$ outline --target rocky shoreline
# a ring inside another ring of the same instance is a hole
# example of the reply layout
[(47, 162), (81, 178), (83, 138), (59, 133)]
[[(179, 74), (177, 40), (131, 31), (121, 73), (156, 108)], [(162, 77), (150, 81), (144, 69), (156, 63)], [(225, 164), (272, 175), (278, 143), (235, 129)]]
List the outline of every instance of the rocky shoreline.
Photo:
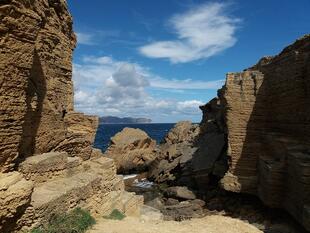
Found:
[[(213, 192), (220, 193), (222, 189), (228, 192), (247, 194), (258, 197), (262, 204), (271, 209), (282, 209), (286, 211), (306, 229), (310, 229), (309, 189), (310, 151), (309, 142), (310, 124), (309, 71), (308, 73), (310, 50), (310, 36), (306, 35), (285, 49), (277, 56), (263, 58), (254, 66), (240, 73), (227, 73), (226, 83), (218, 92), (218, 96), (202, 107), (203, 116), (200, 125), (189, 122), (179, 122), (167, 135), (159, 146), (149, 148), (149, 144), (144, 144), (142, 139), (137, 138), (128, 144), (122, 142), (122, 162), (126, 162), (126, 155), (130, 154), (130, 161), (135, 161), (134, 154), (139, 150), (139, 162), (144, 164), (144, 170), (148, 171), (148, 179), (159, 184), (163, 183), (169, 186), (185, 186), (194, 191), (203, 199), (209, 199)], [(288, 84), (293, 88), (293, 96), (287, 92)], [(147, 160), (141, 160), (142, 155), (153, 155)], [(130, 134), (126, 134), (126, 130), (120, 134), (125, 138), (130, 138)], [(217, 205), (226, 205), (225, 200)], [(114, 142), (112, 147), (117, 148)], [(152, 139), (144, 135), (144, 138)]]
[[(160, 211), (163, 216), (159, 219), (178, 221), (182, 221), (194, 218), (201, 218), (214, 215), (227, 216), (238, 219), (251, 224), (264, 232), (270, 233), (274, 232), (283, 233), (287, 232), (298, 233), (306, 232), (292, 217), (283, 210), (270, 208), (263, 204), (259, 198), (249, 194), (239, 194), (223, 190), (220, 186), (220, 176), (215, 176), (212, 170), (209, 170), (211, 174), (207, 180), (207, 190), (202, 190), (200, 185), (204, 182), (195, 183), (194, 178), (184, 184), (184, 173), (182, 169), (174, 169), (180, 165), (173, 160), (182, 161), (179, 157), (185, 156), (188, 158), (188, 151), (197, 151), (192, 147), (193, 138), (192, 134), (196, 131), (196, 135), (200, 135), (197, 131), (198, 125), (187, 122), (179, 122), (167, 135), (161, 144), (155, 150), (159, 155), (155, 156), (154, 162), (149, 164), (149, 171), (125, 176), (125, 188), (126, 190), (143, 196), (145, 205)], [(141, 148), (146, 148), (145, 154), (149, 150), (147, 146), (142, 146), (146, 134), (136, 129), (125, 129), (117, 135), (122, 134), (122, 138), (131, 137), (130, 131), (135, 130), (142, 135), (139, 142), (134, 142)], [(122, 148), (127, 148), (132, 152), (135, 150), (133, 145), (124, 145), (129, 140), (123, 140), (121, 144)], [(133, 171), (138, 173), (139, 169), (135, 170), (131, 168), (127, 172)], [(216, 173), (224, 176), (225, 171)], [(161, 148), (165, 151), (169, 151), (170, 153), (162, 153)], [(160, 172), (154, 173), (153, 168), (157, 171), (160, 167)], [(118, 146), (115, 142), (112, 146), (114, 148)], [(127, 154), (123, 149), (123, 158)], [(158, 163), (160, 157), (164, 163)], [(169, 166), (162, 166), (169, 163), (174, 164)], [(169, 155), (173, 158), (168, 163)], [(222, 169), (229, 168), (226, 166), (221, 166)], [(186, 175), (193, 178), (191, 173)], [(177, 147), (172, 144), (177, 142)], [(159, 157), (163, 154), (168, 156)], [(127, 160), (121, 159), (122, 163)], [(185, 148), (190, 146), (191, 150)], [(174, 186), (183, 184), (185, 186)], [(138, 156), (142, 153), (139, 151)], [(134, 154), (130, 153), (131, 157)], [(178, 147), (183, 149), (177, 149)]]
[[(129, 128), (112, 138), (112, 144), (105, 154), (92, 147), (98, 124), (98, 117), (85, 115), (74, 111), (72, 72), (72, 54), (76, 44), (76, 37), (73, 31), (73, 22), (65, 0), (6, 0), (0, 2), (0, 125), (1, 129), (0, 152), (0, 231), (4, 233), (28, 231), (47, 222), (58, 213), (67, 212), (78, 207), (88, 210), (90, 214), (99, 219), (116, 209), (129, 216), (140, 216), (144, 203), (161, 210), (166, 219), (181, 220), (209, 215), (218, 221), (240, 224), (243, 230), (245, 226), (258, 232), (257, 228), (217, 215), (223, 215), (242, 219), (269, 233), (302, 233), (310, 230), (310, 50), (310, 35), (305, 35), (274, 57), (264, 57), (255, 65), (241, 72), (227, 74), (225, 85), (218, 92), (218, 96), (202, 107), (203, 116), (201, 123), (194, 125), (189, 122), (180, 122), (167, 135), (165, 139), (159, 146), (143, 132)], [(156, 190), (143, 192), (126, 187), (123, 178), (119, 173), (128, 174), (141, 173), (151, 181), (156, 183)], [(182, 223), (161, 222), (161, 224), (182, 227)], [(204, 222), (193, 220), (187, 223), (199, 224), (202, 229)], [(143, 196), (128, 191), (140, 192)], [(217, 221), (215, 226), (222, 225)]]

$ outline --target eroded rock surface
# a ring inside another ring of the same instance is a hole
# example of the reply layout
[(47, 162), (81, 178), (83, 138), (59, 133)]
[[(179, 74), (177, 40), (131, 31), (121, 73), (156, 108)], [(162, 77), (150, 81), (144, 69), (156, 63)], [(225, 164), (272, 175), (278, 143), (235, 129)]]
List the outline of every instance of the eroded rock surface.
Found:
[(227, 169), (226, 161), (225, 157), (226, 153), (226, 146), (225, 135), (222, 123), (222, 112), (219, 111), (220, 108), (218, 99), (214, 99), (204, 106), (201, 107), (204, 113), (203, 121), (199, 125), (186, 121), (177, 123), (173, 129), (169, 132), (159, 147), (159, 155), (150, 167), (149, 177), (160, 183), (165, 182), (180, 185), (184, 185), (195, 189), (206, 190), (209, 182), (209, 176), (214, 175), (219, 177), (223, 176)]
[(277, 56), (264, 58), (256, 65), (241, 73), (231, 73), (227, 75), (226, 83), (223, 89), (222, 102), (225, 107), (225, 112), (228, 135), (228, 152), (230, 159), (229, 170), (221, 182), (223, 187), (227, 190), (235, 192), (244, 192), (258, 195), (265, 204), (272, 207), (283, 208), (293, 215), (306, 229), (310, 230), (309, 208), (310, 204), (310, 149), (310, 46), (310, 35), (306, 35), (285, 49)]
[(16, 172), (12, 172), (8, 173), (0, 174), (0, 232), (9, 232), (14, 230), (17, 221), (24, 213), (31, 200), (31, 196), (33, 188), (33, 183), (30, 181), (26, 181), (20, 173)]
[(42, 183), (57, 177), (66, 177), (71, 172), (72, 174), (73, 169), (80, 166), (83, 163), (79, 157), (69, 157), (66, 152), (49, 152), (51, 153), (46, 153), (39, 155), (28, 157), (24, 162), (19, 165), (19, 170), (27, 180), (31, 180), (35, 183)]
[(72, 18), (68, 13), (66, 3), (62, 1), (37, 0), (30, 3), (26, 1), (8, 0), (10, 1), (1, 1), (0, 6), (1, 19), (0, 28), (0, 68), (1, 84), (0, 104), (1, 118), (0, 122), (2, 137), (0, 148), (1, 152), (0, 165), (1, 170), (7, 170), (12, 168), (16, 159), (29, 156), (35, 153), (41, 153), (49, 151), (55, 147), (66, 138), (66, 131), (64, 119), (65, 113), (73, 110), (73, 92), (71, 75), (72, 71), (72, 51), (75, 45), (75, 36), (72, 30)]
[(203, 119), (196, 131), (189, 126), (185, 128), (186, 123), (182, 123), (179, 129), (173, 129), (161, 147), (162, 155), (152, 164), (150, 176), (159, 182), (172, 181), (189, 187), (194, 183), (196, 187), (208, 189), (210, 174), (222, 178), (220, 183), (224, 190), (253, 194), (258, 196), (268, 207), (285, 209), (308, 230), (310, 229), (309, 205), (310, 183), (310, 117), (310, 35), (306, 35), (285, 49), (279, 55), (261, 59), (258, 64), (240, 73), (227, 73), (226, 85), (218, 92), (218, 97), (201, 107), (203, 114)]
[(105, 153), (105, 156), (114, 159), (119, 173), (128, 173), (134, 171), (138, 171), (140, 172), (146, 169), (151, 162), (157, 157), (155, 152), (156, 148), (156, 141), (152, 139), (143, 131), (139, 129), (128, 128), (124, 128), (121, 132), (117, 133), (114, 137), (111, 138), (111, 144)]
[[(1, 79), (0, 94), (0, 125), (1, 129), (0, 152), (0, 171), (12, 170), (16, 162), (34, 154), (44, 153), (57, 149), (71, 151), (73, 155), (84, 154), (87, 143), (83, 142), (79, 133), (72, 132), (74, 121), (78, 116), (79, 130), (84, 126), (83, 122), (90, 122), (95, 132), (97, 119), (79, 114), (71, 114), (73, 107), (72, 62), (72, 53), (76, 42), (75, 35), (72, 29), (72, 19), (68, 11), (66, 2), (62, 0), (52, 1), (45, 0), (25, 1), (10, 0), (0, 2), (0, 13), (1, 17), (0, 28), (0, 75)], [(94, 132), (86, 132), (92, 134)]]
[(25, 230), (26, 232), (41, 222), (48, 221), (50, 216), (57, 213), (70, 210), (78, 206), (87, 209), (95, 216), (108, 215), (115, 207), (129, 215), (139, 214), (139, 209), (143, 201), (141, 197), (125, 192), (123, 180), (116, 173), (116, 168), (113, 160), (103, 157), (102, 153), (92, 147), (98, 123), (98, 118), (94, 116), (88, 116), (73, 111), (72, 53), (76, 43), (75, 35), (72, 29), (72, 19), (65, 0), (6, 0), (0, 2), (0, 231), (5, 233)]
[(158, 156), (155, 161), (151, 164), (149, 173), (149, 177), (159, 183), (164, 182), (176, 181), (179, 177), (184, 176), (189, 167), (187, 166), (189, 161), (191, 161), (193, 155), (197, 149), (193, 145), (196, 137), (199, 133), (199, 129), (198, 125), (194, 125), (189, 121), (183, 121), (177, 123), (168, 133), (165, 137), (162, 143), (159, 145)]
[(84, 161), (90, 158), (92, 153), (93, 148), (92, 147), (95, 137), (98, 125), (98, 117), (94, 116), (87, 116), (81, 113), (71, 112), (66, 115), (64, 119), (67, 130), (66, 135), (66, 139), (59, 144), (55, 149), (57, 151), (65, 151), (70, 154), (68, 155), (81, 157)]
[(28, 202), (25, 206), (23, 214), (19, 216), (18, 220), (13, 229), (18, 229), (27, 230), (41, 223), (47, 222), (54, 214), (65, 212), (78, 206), (89, 210), (94, 217), (107, 215), (114, 209), (118, 209), (128, 215), (139, 215), (139, 207), (143, 205), (143, 198), (130, 193), (124, 192), (124, 183), (122, 178), (116, 174), (116, 168), (113, 160), (102, 156), (85, 161), (77, 157), (74, 158), (79, 160), (79, 162), (71, 160), (75, 157), (68, 157), (67, 153), (54, 153), (38, 155), (30, 157), (22, 164), (20, 169), (21, 173), (20, 175), (34, 182), (26, 181), (35, 184), (33, 190), (28, 197)]

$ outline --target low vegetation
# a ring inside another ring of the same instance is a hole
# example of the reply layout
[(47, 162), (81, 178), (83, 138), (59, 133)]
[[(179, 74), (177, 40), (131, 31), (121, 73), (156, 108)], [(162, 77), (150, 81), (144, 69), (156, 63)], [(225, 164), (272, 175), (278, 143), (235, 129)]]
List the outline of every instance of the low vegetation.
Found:
[(114, 209), (108, 216), (104, 216), (104, 218), (114, 220), (121, 220), (125, 218), (126, 216), (126, 215), (122, 213), (122, 212), (117, 209)]
[(30, 233), (83, 233), (93, 225), (95, 224), (95, 219), (91, 216), (89, 212), (80, 208), (77, 208), (67, 213), (63, 213), (54, 215), (49, 221), (49, 223), (41, 226), (32, 230)]

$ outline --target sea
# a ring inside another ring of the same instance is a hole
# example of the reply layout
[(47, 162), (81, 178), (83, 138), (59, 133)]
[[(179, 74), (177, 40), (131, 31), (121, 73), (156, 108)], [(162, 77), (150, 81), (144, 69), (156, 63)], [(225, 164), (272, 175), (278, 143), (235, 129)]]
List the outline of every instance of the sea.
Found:
[(97, 130), (96, 136), (95, 138), (94, 147), (102, 150), (102, 152), (105, 152), (108, 147), (110, 143), (110, 138), (112, 137), (126, 127), (135, 128), (141, 129), (142, 130), (146, 132), (152, 139), (156, 140), (157, 143), (160, 143), (168, 132), (175, 124), (173, 123), (149, 123), (147, 124), (100, 124)]

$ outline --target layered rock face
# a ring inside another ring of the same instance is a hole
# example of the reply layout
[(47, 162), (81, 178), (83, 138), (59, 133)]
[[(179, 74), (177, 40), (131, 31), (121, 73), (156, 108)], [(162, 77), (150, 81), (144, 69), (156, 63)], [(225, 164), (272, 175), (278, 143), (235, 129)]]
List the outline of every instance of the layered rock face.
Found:
[(111, 138), (111, 144), (105, 153), (105, 156), (114, 159), (115, 163), (116, 163), (118, 172), (121, 173), (140, 172), (146, 170), (148, 166), (156, 157), (156, 141), (152, 139), (143, 131), (139, 129), (128, 128), (126, 127), (120, 132)]
[[(16, 223), (15, 229), (27, 229), (49, 220), (53, 214), (67, 211), (78, 206), (88, 210), (94, 217), (101, 217), (108, 214), (114, 209), (118, 209), (128, 215), (138, 215), (140, 206), (143, 204), (143, 198), (124, 191), (124, 183), (122, 178), (116, 175), (116, 168), (113, 160), (106, 158), (102, 156), (85, 161), (78, 157), (70, 157), (64, 152), (51, 152), (51, 153), (33, 156), (26, 159), (20, 166), (20, 172), (29, 182), (32, 181), (34, 187), (27, 207)], [(7, 224), (10, 228), (13, 222)]]
[(241, 73), (228, 73), (221, 100), (224, 106), (228, 136), (228, 152), (230, 159), (229, 171), (221, 181), (223, 187), (227, 190), (235, 192), (244, 192), (258, 195), (264, 203), (271, 207), (284, 208), (303, 224), (310, 231), (310, 116), (310, 36), (306, 35), (285, 49), (277, 56), (264, 58), (256, 65)]
[(116, 175), (116, 168), (112, 159), (103, 158), (101, 153), (91, 147), (93, 143), (99, 118), (74, 112), (73, 105), (72, 62), (72, 53), (76, 42), (74, 33), (72, 29), (72, 19), (68, 11), (66, 0), (5, 0), (0, 2), (0, 143), (0, 232), (11, 232), (18, 231), (22, 228), (28, 229), (44, 221), (48, 221), (49, 217), (55, 213), (69, 210), (78, 206), (88, 209), (94, 214), (102, 216), (109, 213), (113, 208), (117, 208), (128, 214), (137, 214), (143, 201), (140, 197), (124, 192), (124, 184), (122, 179)]
[(216, 98), (200, 108), (203, 110), (204, 116), (203, 121), (199, 124), (193, 124), (188, 121), (179, 122), (175, 126), (167, 135), (159, 147), (159, 154), (155, 161), (151, 164), (150, 168), (149, 177), (158, 182), (167, 182), (172, 184), (183, 185), (204, 191), (209, 182), (209, 178), (211, 175), (222, 177), (227, 169), (225, 154), (226, 145), (224, 128), (223, 123), (223, 115), (221, 109), (219, 100)]
[(25, 210), (29, 205), (31, 197), (33, 190), (33, 184), (31, 181), (27, 181), (20, 173), (16, 172), (12, 172), (10, 173), (6, 173), (0, 174), (0, 196), (1, 194), (0, 202), (0, 232), (8, 232), (13, 231), (17, 221), (21, 217)]
[(56, 1), (38, 0), (31, 3), (27, 1), (16, 1), (12, 0), (0, 2), (1, 21), (0, 26), (0, 73), (1, 79), (0, 110), (1, 114), (0, 119), (1, 134), (0, 151), (0, 171), (7, 171), (13, 168), (17, 160), (22, 160), (31, 155), (57, 150), (65, 150), (71, 154), (85, 156), (85, 152), (89, 153), (98, 122), (97, 117), (92, 117), (77, 113), (73, 113), (72, 57), (72, 52), (75, 46), (75, 36), (72, 29), (72, 19), (68, 12), (66, 2), (60, 0)]
[(310, 35), (306, 35), (285, 49), (278, 55), (261, 59), (258, 64), (240, 73), (227, 73), (226, 85), (218, 92), (218, 97), (201, 107), (203, 118), (199, 126), (184, 122), (179, 123), (167, 136), (160, 148), (160, 155), (151, 166), (150, 176), (159, 182), (170, 181), (190, 187), (194, 185), (200, 189), (206, 191), (209, 184), (210, 176), (223, 177), (220, 181), (220, 185), (227, 191), (247, 193), (257, 195), (267, 206), (285, 209), (308, 230), (310, 229), (310, 125)]
[(80, 157), (84, 160), (89, 159), (91, 155), (93, 150), (92, 145), (94, 141), (98, 124), (98, 117), (94, 116), (87, 116), (81, 113), (73, 112), (69, 112), (64, 118), (66, 129), (66, 136), (65, 140), (61, 142), (56, 146), (55, 151), (64, 151), (68, 152), (72, 156), (76, 156)]

